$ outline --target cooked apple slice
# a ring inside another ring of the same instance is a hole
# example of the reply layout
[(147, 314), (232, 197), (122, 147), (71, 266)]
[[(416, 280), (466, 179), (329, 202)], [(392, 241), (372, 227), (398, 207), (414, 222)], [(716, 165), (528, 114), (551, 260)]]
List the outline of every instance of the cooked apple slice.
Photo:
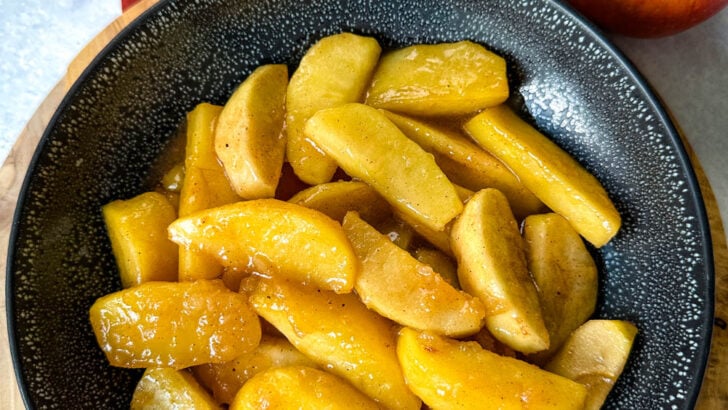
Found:
[(361, 101), (382, 50), (374, 38), (360, 36), (349, 33), (341, 33), (321, 39), (307, 51), (291, 78), (287, 92), (287, 144), (286, 155), (297, 176), (303, 181), (312, 185), (328, 182), (336, 171), (336, 163), (325, 155), (303, 132), (307, 119), (319, 110), (347, 103)]
[(204, 410), (217, 410), (221, 408), (210, 395), (195, 379), (188, 371), (165, 367), (155, 368), (147, 368), (139, 381), (133, 394), (130, 406), (131, 410), (162, 409), (184, 408)]
[(179, 216), (186, 216), (198, 211), (215, 207), (239, 201), (241, 198), (233, 191), (225, 174), (222, 168), (214, 169), (209, 169), (191, 166), (186, 168), (184, 183), (181, 190), (180, 199)]
[(442, 276), (444, 280), (456, 289), (460, 289), (457, 274), (457, 268), (454, 261), (451, 258), (441, 251), (424, 247), (419, 247), (414, 251), (413, 256), (419, 261), (430, 266), (438, 273)]
[[(183, 216), (200, 210), (236, 201), (240, 199), (230, 185), (223, 168), (218, 161), (214, 146), (214, 136), (216, 124), (223, 107), (202, 102), (187, 114), (187, 139), (185, 151), (185, 179), (182, 186), (179, 214)], [(197, 178), (190, 182), (191, 169), (198, 171)]]
[(250, 297), (251, 304), (257, 313), (280, 330), (293, 345), (320, 365), (334, 374), (347, 380), (361, 391), (385, 407), (393, 409), (420, 409), (421, 402), (407, 387), (398, 362), (395, 349), (395, 335), (390, 321), (368, 309), (354, 293), (338, 294), (278, 278), (260, 278)]
[(235, 203), (203, 211), (175, 221), (168, 228), (170, 239), (185, 248), (199, 250), (218, 259), (225, 267), (268, 275), (282, 275), (306, 283), (312, 283), (322, 288), (344, 293), (352, 291), (358, 267), (358, 261), (339, 223), (320, 212), (298, 205), (274, 199), (260, 199)]
[[(202, 103), (196, 106), (187, 116), (187, 138), (185, 150), (185, 168), (184, 179), (180, 193), (179, 216), (185, 216), (198, 211), (238, 201), (240, 199), (230, 185), (224, 170), (218, 161), (214, 148), (214, 138), (215, 126), (222, 107), (206, 103)], [(192, 281), (198, 279), (213, 279), (219, 277), (222, 272), (222, 265), (210, 256), (189, 249), (179, 248), (179, 265), (178, 280), (183, 281)]]
[(297, 204), (320, 211), (337, 221), (342, 221), (348, 211), (357, 211), (363, 219), (370, 223), (382, 222), (392, 215), (389, 204), (372, 188), (366, 183), (359, 181), (338, 181), (316, 185), (301, 191), (288, 200)]
[(410, 114), (424, 116), (461, 115), (471, 113), (483, 108), (499, 104), (506, 100), (509, 94), (505, 59), (472, 42), (462, 41), (455, 43), (444, 43), (432, 45), (416, 45), (392, 51), (383, 55), (372, 80), (367, 96), (366, 103), (375, 107)]
[[(192, 214), (197, 211), (213, 208), (223, 204), (235, 202), (240, 199), (236, 196), (228, 196), (232, 191), (225, 176), (221, 174), (216, 170), (210, 170), (194, 167), (187, 170), (185, 174), (185, 181), (180, 198), (180, 217)], [(223, 273), (223, 265), (213, 257), (194, 249), (179, 247), (179, 258), (178, 281), (193, 281), (199, 279), (216, 279)]]
[(582, 409), (586, 395), (586, 388), (580, 384), (517, 359), (502, 356), (484, 349), (476, 341), (462, 342), (426, 332), (419, 332), (409, 328), (402, 328), (397, 343), (397, 352), (408, 386), (432, 409), (475, 409), (484, 407), (502, 409)]
[(524, 185), (555, 212), (566, 218), (579, 233), (596, 247), (604, 246), (617, 232), (621, 224), (621, 217), (600, 182), (565, 151), (518, 116), (507, 106), (503, 105), (484, 110), (465, 124), (465, 129), (477, 143), (507, 165), (519, 178)]
[(106, 295), (96, 300), (90, 309), (90, 321), (99, 345), (112, 365), (126, 368), (167, 367), (179, 369), (205, 363), (221, 363), (229, 361), (255, 348), (261, 339), (261, 329), (259, 320), (248, 304), (245, 295), (228, 290), (220, 280), (198, 280), (193, 282), (147, 282), (137, 286)]
[(593, 313), (596, 305), (598, 286), (597, 267), (591, 255), (578, 234), (564, 218), (554, 213), (528, 216), (523, 222), (523, 235), (526, 245), (526, 255), (528, 266), (536, 285), (545, 325), (549, 332), (550, 346), (548, 350), (536, 354), (530, 358), (540, 365), (553, 354), (573, 331), (584, 323)]
[(486, 305), (486, 326), (495, 338), (517, 351), (524, 353), (533, 353), (547, 349), (549, 345), (549, 336), (542, 317), (537, 291), (528, 272), (524, 251), (524, 243), (505, 196), (498, 190), (489, 188), (478, 192), (468, 201), (463, 212), (452, 227), (452, 247), (458, 263), (458, 277), (463, 290), (481, 299)]
[(180, 162), (169, 169), (163, 176), (160, 183), (165, 190), (171, 192), (179, 193), (183, 184), (185, 171), (184, 168), (184, 162)]
[(377, 410), (382, 409), (378, 404), (342, 379), (324, 371), (304, 366), (291, 366), (279, 368), (269, 369), (257, 375), (247, 382), (236, 396), (230, 407), (230, 410), (286, 409), (315, 410), (323, 408), (334, 410)]
[(475, 193), (476, 192), (472, 190), (464, 187), (457, 184), (453, 183), (453, 185), (455, 188), (458, 196), (461, 200), (463, 202), (467, 202)]
[(472, 337), (472, 340), (476, 341), (480, 346), (487, 350), (502, 356), (517, 358), (518, 356), (517, 352), (512, 349), (496, 339), (493, 336), (485, 326), (477, 334)]
[(480, 300), (451, 286), (431, 266), (421, 263), (382, 234), (362, 220), (353, 212), (349, 212), (344, 219), (343, 227), (361, 264), (360, 272), (356, 280), (355, 290), (367, 307), (400, 324), (422, 330), (429, 330), (439, 334), (457, 337), (475, 334), (482, 326), (485, 314), (485, 308)]
[(521, 220), (528, 215), (544, 211), (544, 205), (538, 198), (521, 184), (513, 173), (497, 159), (462, 135), (450, 130), (434, 126), (427, 123), (390, 112), (384, 111), (385, 115), (408, 137), (434, 156), (436, 162), (452, 182), (474, 191), (486, 188), (497, 188), (508, 198), (511, 207), (516, 217)]
[(262, 65), (246, 78), (227, 101), (219, 116), (215, 130), (215, 151), (233, 188), (241, 198), (252, 199), (273, 197), (280, 177), (285, 153), (285, 136), (283, 129), (285, 114), (285, 99), (288, 81), (288, 66), (281, 64)]
[[(394, 217), (404, 223), (416, 232), (419, 236), (430, 244), (450, 257), (454, 256), (450, 244), (450, 231), (453, 221), (451, 221), (441, 230), (436, 230), (416, 219), (413, 214), (404, 212), (400, 210), (394, 209)], [(453, 183), (456, 193), (462, 202), (466, 202), (474, 195), (473, 191)]]
[[(404, 223), (412, 229), (423, 239), (447, 255), (451, 257), (453, 256), (450, 244), (450, 231), (453, 221), (451, 221), (441, 230), (437, 230), (415, 218), (413, 214), (402, 211), (394, 208), (394, 217)], [(462, 202), (466, 202), (474, 195), (473, 191), (453, 183), (456, 193)]]
[(388, 238), (393, 243), (400, 248), (406, 251), (409, 251), (413, 243), (416, 239), (416, 232), (411, 226), (399, 218), (393, 216), (375, 225), (374, 226), (376, 230)]
[(340, 167), (350, 175), (369, 184), (396, 209), (436, 231), (442, 231), (447, 223), (461, 212), (462, 204), (454, 187), (436, 164), (432, 156), (408, 138), (378, 110), (362, 104), (352, 103), (320, 111), (310, 118), (305, 127), (305, 134), (338, 163)]
[(545, 369), (585, 385), (588, 391), (586, 404), (584, 408), (588, 410), (598, 410), (603, 404), (616, 381), (621, 374), (628, 358), (638, 330), (632, 323), (616, 320), (590, 320), (573, 332), (553, 359), (546, 365)]
[(453, 255), (450, 243), (450, 232), (452, 224), (452, 221), (446, 225), (442, 230), (436, 230), (418, 220), (412, 215), (400, 210), (395, 209), (394, 213), (396, 217), (400, 219), (411, 227), (416, 232), (429, 243), (449, 256), (453, 256)]
[(242, 355), (229, 362), (204, 364), (193, 368), (193, 373), (204, 387), (212, 391), (215, 399), (222, 403), (228, 404), (232, 402), (239, 389), (250, 379), (257, 374), (268, 369), (289, 366), (302, 366), (317, 367), (316, 363), (299, 351), (285, 338), (268, 336), (264, 334), (258, 346), (252, 351)]
[(162, 194), (155, 192), (147, 192), (130, 199), (112, 201), (102, 207), (102, 212), (123, 287), (129, 287), (150, 281), (177, 281), (178, 272), (178, 247), (167, 238), (167, 226), (176, 219), (176, 210)]

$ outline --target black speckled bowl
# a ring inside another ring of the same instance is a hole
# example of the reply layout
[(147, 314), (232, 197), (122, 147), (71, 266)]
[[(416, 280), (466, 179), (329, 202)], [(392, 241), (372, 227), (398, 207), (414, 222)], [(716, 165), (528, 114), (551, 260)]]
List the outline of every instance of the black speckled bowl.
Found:
[(223, 103), (237, 84), (257, 65), (272, 62), (289, 64), (293, 69), (302, 54), (318, 37), (348, 30), (376, 37), (384, 47), (465, 39), (477, 41), (505, 56), (509, 62), (514, 106), (579, 160), (602, 181), (623, 216), (624, 227), (616, 238), (598, 252), (601, 265), (601, 291), (596, 317), (630, 319), (641, 329), (631, 359), (608, 401), (607, 408), (690, 408), (695, 402), (708, 356), (713, 306), (713, 272), (710, 237), (700, 192), (681, 142), (662, 108), (633, 67), (595, 30), (558, 2), (539, 0), (434, 1), (430, 0), (202, 0), (194, 1), (163, 1), (128, 28), (97, 58), (64, 100), (39, 145), (24, 185), (12, 233), (8, 267), (8, 316), (10, 339), (21, 389), (29, 408), (127, 408), (139, 372), (110, 367), (96, 343), (87, 320), (87, 310), (96, 298), (120, 287), (99, 207), (113, 199), (130, 197), (141, 192), (150, 167), (186, 113), (199, 102)]

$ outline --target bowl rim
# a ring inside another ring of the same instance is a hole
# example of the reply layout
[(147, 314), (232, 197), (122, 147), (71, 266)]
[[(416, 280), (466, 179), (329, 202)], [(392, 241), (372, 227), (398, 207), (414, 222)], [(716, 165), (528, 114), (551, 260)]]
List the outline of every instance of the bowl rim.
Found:
[[(705, 297), (702, 323), (705, 329), (705, 342), (696, 350), (695, 377), (687, 390), (689, 394), (685, 401), (692, 409), (697, 402), (709, 362), (715, 312), (715, 267), (712, 234), (702, 191), (694, 168), (687, 151), (686, 144), (659, 96), (631, 60), (608, 39), (606, 33), (576, 10), (567, 4), (567, 0), (543, 0), (580, 25), (583, 30), (621, 65), (664, 127), (668, 138), (674, 145), (677, 160), (685, 172), (685, 181), (689, 190), (689, 194), (695, 206), (696, 224), (704, 234), (703, 239), (702, 255), (705, 259)], [(16, 382), (25, 407), (30, 409), (35, 407), (25, 381), (24, 369), (19, 356), (19, 344), (15, 322), (16, 313), (14, 300), (16, 243), (18, 238), (20, 222), (34, 172), (42, 153), (59, 118), (67, 109), (71, 99), (111, 51), (115, 49), (139, 27), (175, 0), (160, 0), (148, 8), (118, 32), (101, 50), (84, 69), (65, 94), (49, 121), (36, 146), (25, 174), (17, 199), (10, 230), (6, 262), (6, 282), (5, 291), (7, 334)]]

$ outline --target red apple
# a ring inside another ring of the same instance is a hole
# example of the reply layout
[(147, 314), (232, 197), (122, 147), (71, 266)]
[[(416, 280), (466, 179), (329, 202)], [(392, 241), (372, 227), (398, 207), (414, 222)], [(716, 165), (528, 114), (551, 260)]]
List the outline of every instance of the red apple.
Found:
[(121, 3), (122, 11), (128, 10), (127, 9), (138, 2), (140, 0), (121, 0)]
[(588, 18), (607, 31), (637, 37), (658, 37), (674, 34), (702, 22), (728, 5), (728, 0), (568, 0), (571, 4)]

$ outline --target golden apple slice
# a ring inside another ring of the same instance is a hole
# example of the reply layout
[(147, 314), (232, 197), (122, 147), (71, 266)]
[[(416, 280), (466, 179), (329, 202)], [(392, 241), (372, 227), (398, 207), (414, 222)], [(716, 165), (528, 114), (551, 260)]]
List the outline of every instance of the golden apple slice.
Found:
[(180, 216), (185, 216), (200, 210), (238, 201), (240, 199), (231, 186), (223, 168), (219, 162), (214, 147), (214, 137), (217, 121), (224, 107), (203, 103), (196, 106), (187, 116), (187, 141), (185, 151), (185, 166), (184, 179), (180, 194), (180, 205), (179, 212)]
[(339, 181), (316, 185), (301, 191), (288, 200), (297, 204), (320, 211), (337, 221), (342, 221), (348, 211), (357, 211), (363, 219), (371, 223), (381, 222), (387, 219), (391, 214), (390, 206), (377, 192), (366, 183), (359, 181)]
[(188, 371), (162, 367), (160, 368), (147, 368), (138, 383), (132, 397), (130, 408), (134, 410), (183, 408), (205, 410), (216, 410), (221, 408), (210, 395), (195, 379)]
[(573, 158), (556, 144), (520, 118), (510, 109), (504, 105), (487, 109), (466, 123), (464, 128), (477, 143), (503, 162), (516, 174), (524, 185), (555, 212), (566, 218), (583, 237), (597, 247), (605, 245), (617, 232), (621, 224), (620, 216), (600, 182)]
[(464, 187), (457, 184), (453, 183), (453, 185), (455, 188), (458, 196), (462, 202), (467, 202), (475, 193), (476, 192), (472, 190)]
[[(441, 230), (436, 230), (418, 220), (411, 214), (400, 210), (394, 209), (394, 214), (395, 218), (403, 222), (412, 229), (423, 239), (450, 257), (454, 256), (450, 244), (450, 231), (453, 221), (451, 221)], [(462, 202), (466, 202), (474, 195), (473, 191), (462, 187), (456, 184), (452, 184), (458, 196)]]
[(208, 169), (197, 167), (188, 167), (185, 171), (185, 181), (182, 187), (180, 195), (180, 203), (179, 212), (180, 216), (186, 216), (198, 211), (215, 207), (239, 201), (240, 199), (230, 186), (229, 182), (222, 169)]
[(361, 101), (379, 58), (381, 48), (374, 38), (360, 36), (349, 33), (341, 33), (321, 39), (307, 51), (291, 78), (287, 92), (287, 144), (286, 155), (297, 176), (303, 181), (312, 185), (328, 182), (336, 171), (336, 163), (325, 155), (302, 131), (307, 121), (316, 111), (346, 103)]
[(452, 221), (446, 225), (442, 230), (436, 230), (416, 219), (414, 216), (403, 211), (395, 210), (394, 212), (395, 216), (410, 226), (416, 232), (429, 243), (449, 256), (454, 256), (450, 244), (450, 233)]
[(456, 289), (460, 289), (457, 274), (457, 267), (455, 263), (451, 258), (441, 251), (424, 247), (420, 247), (415, 250), (413, 256), (420, 262), (432, 267), (434, 271), (440, 274), (444, 280)]
[(544, 205), (538, 198), (521, 184), (513, 173), (498, 160), (490, 154), (461, 135), (453, 131), (431, 125), (424, 122), (390, 112), (384, 111), (385, 115), (409, 138), (413, 140), (425, 150), (433, 155), (437, 164), (452, 182), (474, 191), (486, 188), (497, 188), (506, 196), (515, 215), (520, 220), (528, 215), (544, 211)]
[(432, 409), (476, 409), (480, 408), (515, 409), (582, 409), (587, 389), (580, 384), (514, 358), (504, 357), (484, 349), (476, 342), (461, 342), (426, 332), (419, 332), (409, 328), (402, 328), (397, 343), (397, 352), (408, 386)]
[(261, 339), (261, 329), (259, 320), (248, 304), (244, 295), (228, 290), (220, 280), (198, 280), (194, 282), (147, 282), (137, 286), (106, 295), (96, 300), (90, 309), (90, 320), (99, 345), (112, 366), (133, 368), (154, 367), (169, 367), (180, 369), (203, 363), (220, 363), (229, 361), (255, 348)]
[(112, 201), (102, 207), (102, 212), (123, 287), (129, 287), (150, 281), (177, 281), (178, 247), (167, 238), (167, 226), (176, 219), (176, 211), (162, 194), (155, 192), (147, 192), (130, 199)]
[(195, 249), (190, 249), (183, 247), (179, 247), (179, 266), (178, 281), (194, 281), (200, 279), (212, 279), (221, 278), (224, 273), (222, 264), (213, 256)]
[(178, 192), (169, 191), (161, 187), (156, 187), (154, 192), (160, 193), (167, 201), (172, 207), (176, 215), (178, 214), (179, 204), (179, 200), (180, 196)]
[(472, 337), (472, 340), (476, 341), (480, 346), (487, 350), (502, 356), (517, 358), (518, 356), (517, 352), (512, 349), (496, 339), (488, 330), (485, 326), (477, 334)]
[(381, 410), (378, 404), (342, 379), (324, 371), (309, 367), (301, 366), (291, 366), (270, 369), (258, 374), (246, 383), (236, 396), (229, 410), (293, 409), (306, 410), (326, 409), (333, 410)]
[(285, 99), (288, 81), (288, 73), (287, 66), (282, 64), (271, 64), (258, 67), (236, 90), (226, 103), (220, 114), (215, 131), (215, 151), (233, 188), (241, 198), (252, 199), (273, 197), (280, 177), (285, 153), (285, 136), (283, 129), (285, 114)]
[[(239, 200), (238, 195), (228, 196), (234, 192), (228, 186), (227, 178), (215, 170), (208, 170), (194, 167), (187, 170), (185, 174), (185, 181), (180, 198), (180, 217), (190, 215), (197, 211), (213, 208), (223, 204), (233, 203)], [(214, 279), (220, 277), (223, 271), (223, 265), (213, 257), (194, 249), (179, 247), (179, 264), (178, 281), (193, 281), (199, 279)]]
[(186, 141), (184, 157), (184, 165), (186, 169), (193, 168), (211, 169), (218, 170), (224, 174), (224, 172), (217, 160), (214, 148), (214, 133), (217, 120), (223, 108), (222, 106), (205, 103), (200, 103), (194, 107), (192, 111), (188, 112), (186, 118), (187, 122), (186, 127)]
[(454, 288), (429, 266), (418, 261), (407, 252), (396, 245), (385, 236), (359, 218), (356, 213), (350, 212), (345, 217), (343, 227), (361, 264), (361, 269), (356, 281), (355, 290), (367, 307), (400, 324), (422, 330), (429, 330), (439, 334), (457, 337), (475, 334), (482, 326), (485, 314), (485, 308), (480, 300)]
[(420, 409), (421, 402), (409, 389), (405, 383), (397, 358), (395, 348), (395, 336), (391, 322), (367, 308), (355, 294), (338, 294), (278, 278), (260, 278), (250, 297), (251, 304), (257, 313), (280, 330), (295, 347), (315, 361), (322, 367), (345, 379), (386, 408), (399, 409)]
[(564, 218), (557, 214), (548, 214), (532, 215), (526, 218), (523, 224), (523, 235), (526, 245), (526, 255), (529, 269), (536, 284), (545, 325), (549, 332), (550, 346), (548, 350), (534, 354), (530, 359), (541, 364), (553, 354), (573, 331), (584, 323), (593, 313), (596, 305), (598, 286), (597, 267), (591, 255), (578, 234)]
[(553, 359), (544, 368), (587, 386), (588, 394), (585, 409), (590, 410), (596, 410), (600, 408), (606, 399), (614, 384), (621, 374), (628, 358), (638, 330), (632, 323), (616, 320), (590, 320), (573, 332)]
[(358, 261), (339, 223), (320, 212), (298, 205), (274, 199), (259, 199), (240, 202), (200, 212), (177, 220), (169, 226), (168, 230), (171, 240), (187, 249), (196, 249), (214, 257), (226, 267), (269, 275), (281, 275), (307, 283), (313, 283), (322, 288), (344, 293), (352, 291), (358, 267)]
[(374, 226), (376, 230), (388, 238), (393, 243), (400, 248), (408, 252), (413, 243), (416, 239), (416, 233), (412, 227), (402, 220), (392, 215), (391, 217), (375, 225)]
[(348, 174), (369, 184), (396, 209), (411, 216), (415, 220), (437, 231), (443, 230), (446, 224), (461, 212), (462, 204), (454, 187), (436, 164), (432, 156), (408, 138), (378, 110), (362, 104), (353, 103), (319, 111), (306, 123), (305, 134), (337, 162)]
[(231, 403), (239, 389), (250, 379), (257, 374), (268, 369), (289, 366), (302, 366), (317, 367), (316, 363), (299, 351), (289, 342), (285, 338), (268, 336), (264, 334), (258, 346), (252, 351), (225, 363), (213, 363), (197, 366), (192, 369), (194, 374), (204, 387), (212, 391), (215, 399), (219, 402), (227, 404)]
[[(180, 193), (179, 216), (186, 216), (198, 211), (238, 201), (240, 199), (230, 185), (223, 168), (218, 161), (214, 148), (214, 134), (217, 120), (223, 108), (219, 106), (205, 103), (196, 106), (187, 116), (187, 138), (185, 150), (185, 168), (184, 179)], [(222, 265), (213, 258), (196, 251), (180, 247), (179, 252), (179, 265), (178, 280), (183, 281), (192, 281), (198, 279), (213, 279), (219, 277), (222, 272)]]
[[(184, 215), (209, 207), (218, 205), (222, 202), (231, 202), (239, 199), (227, 180), (224, 170), (218, 160), (214, 146), (214, 135), (218, 119), (223, 107), (202, 102), (187, 114), (187, 127), (184, 165), (185, 169), (185, 180), (182, 187), (182, 198), (180, 213)], [(207, 184), (207, 190), (201, 193), (193, 190), (191, 194), (185, 194), (184, 189), (189, 171), (193, 169), (201, 170), (204, 176), (202, 180)]]
[(549, 336), (542, 317), (537, 291), (527, 269), (523, 240), (505, 197), (499, 190), (489, 188), (478, 192), (468, 201), (463, 212), (452, 227), (452, 247), (458, 263), (458, 277), (463, 290), (481, 299), (486, 305), (486, 326), (495, 338), (517, 351), (524, 353), (533, 353), (547, 349), (549, 345)]
[(444, 43), (432, 45), (416, 45), (392, 51), (383, 55), (372, 79), (367, 98), (366, 103), (375, 107), (409, 114), (425, 116), (460, 115), (471, 113), (483, 108), (499, 104), (506, 100), (509, 94), (505, 59), (468, 40), (455, 43)]
[(162, 186), (166, 191), (179, 193), (183, 184), (185, 171), (183, 162), (182, 162), (175, 165), (166, 172), (163, 176), (160, 182)]

